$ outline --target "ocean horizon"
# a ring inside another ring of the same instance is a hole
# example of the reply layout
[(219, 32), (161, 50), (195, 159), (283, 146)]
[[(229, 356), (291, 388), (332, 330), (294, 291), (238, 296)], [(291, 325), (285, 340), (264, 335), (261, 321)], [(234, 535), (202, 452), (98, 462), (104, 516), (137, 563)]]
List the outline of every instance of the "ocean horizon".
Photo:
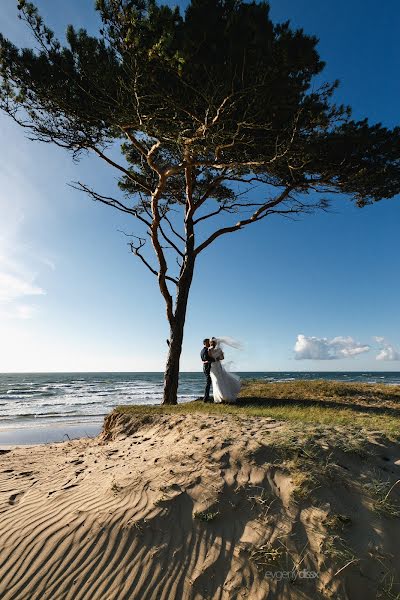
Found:
[[(163, 372), (64, 372), (26, 373), (0, 373), (0, 443), (23, 443), (19, 439), (47, 439), (50, 430), (56, 432), (50, 436), (52, 441), (60, 439), (60, 435), (74, 435), (83, 431), (99, 433), (105, 415), (121, 404), (144, 405), (158, 404), (162, 403), (163, 387)], [(292, 381), (298, 379), (326, 379), (351, 382), (380, 383), (391, 385), (400, 385), (400, 371), (250, 371), (237, 373), (243, 379), (261, 379), (267, 381)], [(178, 402), (188, 402), (202, 396), (205, 382), (203, 372), (181, 372), (178, 394)], [(60, 434), (65, 430), (66, 434)]]

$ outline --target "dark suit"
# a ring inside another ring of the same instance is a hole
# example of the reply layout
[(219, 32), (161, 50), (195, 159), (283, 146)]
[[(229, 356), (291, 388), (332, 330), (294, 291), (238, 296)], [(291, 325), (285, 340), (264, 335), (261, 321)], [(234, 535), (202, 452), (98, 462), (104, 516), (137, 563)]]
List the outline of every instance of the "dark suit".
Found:
[(215, 359), (208, 355), (208, 348), (204, 346), (202, 350), (200, 355), (202, 361), (208, 361), (203, 363), (203, 371), (206, 377), (206, 384), (203, 401), (209, 401), (209, 395), (211, 384), (211, 378), (210, 374), (211, 366), (211, 362), (215, 362)]

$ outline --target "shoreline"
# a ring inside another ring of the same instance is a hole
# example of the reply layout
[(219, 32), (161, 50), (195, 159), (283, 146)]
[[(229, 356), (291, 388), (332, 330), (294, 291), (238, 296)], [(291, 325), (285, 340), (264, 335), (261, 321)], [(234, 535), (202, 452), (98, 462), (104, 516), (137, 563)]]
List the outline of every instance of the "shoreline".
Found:
[(8, 427), (0, 427), (0, 449), (4, 447), (8, 448), (13, 447), (28, 446), (64, 442), (74, 439), (91, 438), (96, 437), (102, 431), (103, 423), (103, 419), (95, 423), (82, 422), (74, 423), (52, 423), (32, 426)]

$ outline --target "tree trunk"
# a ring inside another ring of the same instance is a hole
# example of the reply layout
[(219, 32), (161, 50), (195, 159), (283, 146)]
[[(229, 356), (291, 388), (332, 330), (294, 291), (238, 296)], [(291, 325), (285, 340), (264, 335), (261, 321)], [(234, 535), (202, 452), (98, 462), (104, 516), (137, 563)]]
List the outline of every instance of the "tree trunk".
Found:
[(186, 264), (181, 276), (177, 295), (173, 321), (170, 325), (169, 351), (166, 366), (164, 380), (164, 389), (163, 404), (173, 405), (177, 404), (177, 395), (179, 380), (179, 369), (187, 307), (188, 298), (193, 276), (194, 264), (194, 259)]
[(174, 327), (171, 327), (169, 350), (166, 366), (164, 380), (164, 393), (163, 404), (167, 404), (172, 405), (177, 404), (177, 394), (179, 379), (179, 372), (180, 358), (182, 347), (184, 324), (185, 315), (183, 315), (182, 320), (179, 320)]

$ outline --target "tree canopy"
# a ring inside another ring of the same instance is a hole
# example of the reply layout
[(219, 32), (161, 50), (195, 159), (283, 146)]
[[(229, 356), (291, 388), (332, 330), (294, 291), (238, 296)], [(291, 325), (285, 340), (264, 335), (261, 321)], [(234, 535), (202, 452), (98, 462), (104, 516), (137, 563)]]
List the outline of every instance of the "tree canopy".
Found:
[[(235, 0), (193, 0), (182, 17), (179, 10), (157, 5), (153, 0), (97, 0), (96, 7), (104, 24), (98, 38), (69, 26), (66, 33), (67, 46), (61, 46), (31, 3), (19, 1), (22, 16), (31, 28), (37, 43), (37, 49), (18, 49), (1, 35), (0, 39), (1, 107), (31, 131), (36, 139), (54, 142), (77, 154), (83, 149), (102, 151), (115, 138), (128, 139), (123, 149), (131, 168), (121, 178), (121, 187), (131, 193), (153, 190), (158, 171), (168, 166), (175, 170), (164, 193), (165, 200), (176, 203), (181, 193), (185, 157), (197, 169), (196, 192), (200, 198), (215, 173), (225, 168), (240, 175), (257, 174), (273, 185), (290, 185), (299, 192), (311, 185), (334, 189), (353, 195), (359, 206), (393, 196), (399, 188), (399, 127), (390, 132), (380, 124), (369, 126), (368, 120), (352, 121), (350, 107), (334, 105), (331, 97), (339, 81), (311, 90), (312, 78), (324, 68), (316, 49), (318, 38), (291, 29), (289, 22), (275, 25), (270, 21), (268, 3), (245, 3)], [(232, 200), (232, 190), (221, 182), (213, 187), (213, 197), (219, 201)], [(157, 146), (151, 156), (152, 165), (142, 159), (157, 140)]]

